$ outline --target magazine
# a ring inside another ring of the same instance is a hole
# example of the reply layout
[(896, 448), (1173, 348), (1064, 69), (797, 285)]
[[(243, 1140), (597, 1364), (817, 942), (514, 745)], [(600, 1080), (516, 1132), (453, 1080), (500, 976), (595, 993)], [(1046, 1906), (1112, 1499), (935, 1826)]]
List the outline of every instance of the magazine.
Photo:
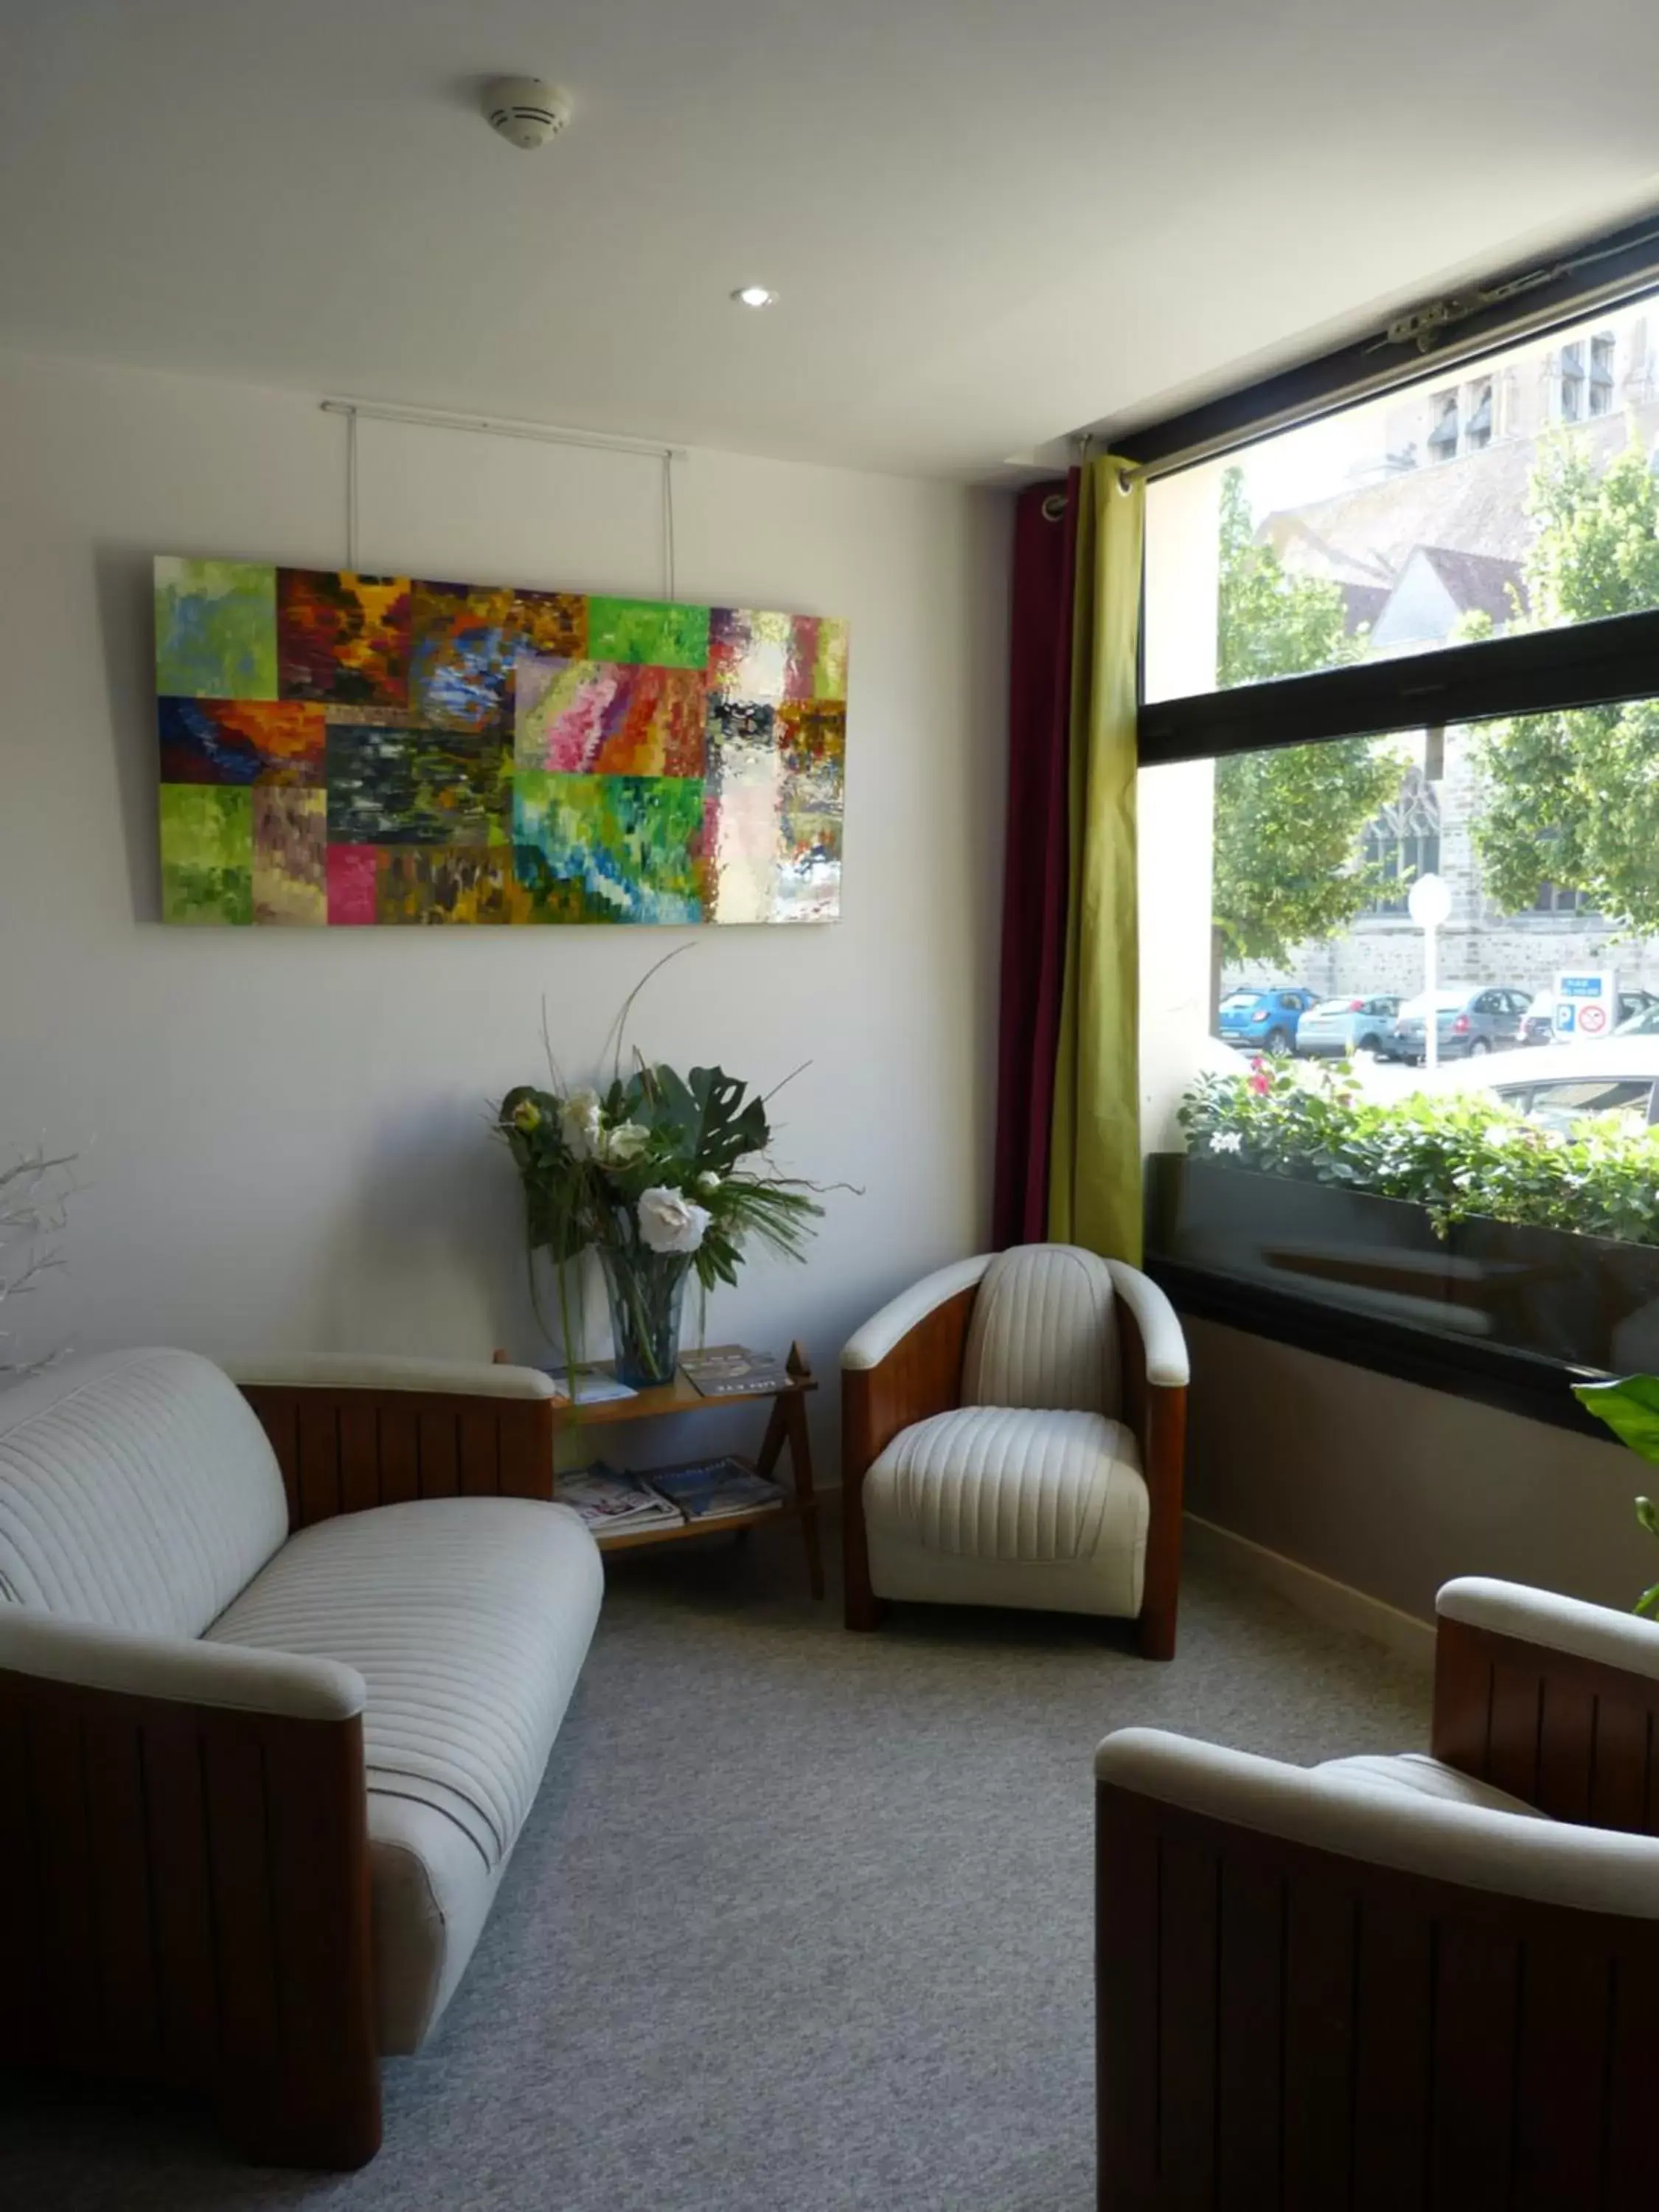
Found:
[(617, 1469), (600, 1461), (588, 1468), (556, 1478), (556, 1499), (574, 1508), (599, 1540), (649, 1528), (681, 1525), (684, 1518), (678, 1506), (630, 1471)]
[(672, 1505), (688, 1524), (699, 1524), (757, 1511), (781, 1508), (785, 1499), (780, 1486), (758, 1475), (734, 1458), (724, 1457), (668, 1469), (653, 1470), (646, 1479), (651, 1487)]
[[(629, 1399), (637, 1395), (636, 1390), (611, 1376), (592, 1369), (578, 1369), (577, 1374), (576, 1403), (599, 1403)], [(569, 1370), (566, 1368), (549, 1368), (543, 1370), (548, 1374), (560, 1396), (568, 1401), (571, 1397)]]
[(704, 1397), (772, 1393), (788, 1386), (792, 1379), (786, 1364), (769, 1353), (757, 1352), (741, 1346), (727, 1346), (684, 1353), (680, 1364), (687, 1377)]

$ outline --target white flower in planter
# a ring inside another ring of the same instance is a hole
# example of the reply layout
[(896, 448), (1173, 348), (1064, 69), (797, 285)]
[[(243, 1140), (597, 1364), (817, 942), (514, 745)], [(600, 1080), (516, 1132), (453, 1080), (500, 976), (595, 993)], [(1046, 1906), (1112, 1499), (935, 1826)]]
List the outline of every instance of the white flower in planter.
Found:
[(597, 1156), (603, 1166), (621, 1168), (633, 1164), (641, 1158), (649, 1146), (651, 1134), (643, 1126), (629, 1121), (601, 1134), (598, 1139)]
[(638, 1200), (637, 1212), (641, 1237), (651, 1251), (664, 1255), (691, 1255), (700, 1248), (711, 1218), (708, 1212), (670, 1187), (655, 1187), (644, 1192)]
[(1215, 1132), (1210, 1138), (1209, 1147), (1212, 1152), (1223, 1153), (1237, 1153), (1242, 1149), (1242, 1139), (1239, 1132)]
[(601, 1103), (597, 1093), (591, 1090), (579, 1090), (568, 1094), (560, 1110), (560, 1126), (564, 1142), (574, 1157), (580, 1162), (597, 1157), (603, 1126)]

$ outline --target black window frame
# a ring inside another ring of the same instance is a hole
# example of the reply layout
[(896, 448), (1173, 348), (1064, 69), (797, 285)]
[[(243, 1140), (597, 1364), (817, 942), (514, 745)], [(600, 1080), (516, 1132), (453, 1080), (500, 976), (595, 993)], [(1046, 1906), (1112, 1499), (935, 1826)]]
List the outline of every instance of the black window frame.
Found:
[[(1610, 704), (1659, 695), (1659, 608), (1541, 632), (1512, 635), (1227, 690), (1146, 702), (1142, 665), (1138, 725), (1139, 765), (1144, 769), (1300, 744)], [(1172, 473), (1409, 385), (1444, 392), (1457, 376), (1479, 383), (1491, 353), (1585, 321), (1596, 311), (1659, 298), (1659, 228), (1650, 220), (1589, 240), (1549, 268), (1501, 270), (1486, 287), (1422, 312), (1444, 343), (1420, 350), (1412, 319), (1112, 441), (1113, 453), (1150, 474)], [(1606, 1440), (1610, 1433), (1581, 1408), (1566, 1384), (1578, 1370), (1521, 1351), (1392, 1322), (1182, 1262), (1161, 1262), (1152, 1249), (1148, 1266), (1188, 1312)], [(1585, 407), (1593, 380), (1592, 331), (1581, 331)]]

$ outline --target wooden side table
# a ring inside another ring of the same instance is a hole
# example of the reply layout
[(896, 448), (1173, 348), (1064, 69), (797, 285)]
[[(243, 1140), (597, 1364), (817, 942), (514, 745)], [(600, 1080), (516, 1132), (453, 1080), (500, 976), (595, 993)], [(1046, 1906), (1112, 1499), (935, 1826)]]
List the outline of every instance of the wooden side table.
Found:
[[(603, 1550), (616, 1552), (727, 1533), (738, 1533), (783, 1517), (799, 1522), (811, 1593), (816, 1600), (824, 1595), (824, 1576), (805, 1398), (819, 1387), (799, 1342), (792, 1345), (787, 1363), (788, 1381), (776, 1389), (707, 1396), (678, 1368), (671, 1383), (639, 1389), (626, 1399), (559, 1405), (559, 1413), (584, 1427), (598, 1427), (716, 1410), (726, 1411), (747, 1403), (768, 1401), (771, 1410), (757, 1458), (738, 1462), (759, 1475), (772, 1478), (785, 1445), (788, 1448), (793, 1482), (781, 1506), (664, 1528), (625, 1533), (602, 1540)], [(590, 1363), (599, 1374), (611, 1374), (613, 1362)], [(506, 1363), (508, 1355), (497, 1349), (495, 1362)], [(709, 1350), (736, 1350), (736, 1346), (715, 1346)]]

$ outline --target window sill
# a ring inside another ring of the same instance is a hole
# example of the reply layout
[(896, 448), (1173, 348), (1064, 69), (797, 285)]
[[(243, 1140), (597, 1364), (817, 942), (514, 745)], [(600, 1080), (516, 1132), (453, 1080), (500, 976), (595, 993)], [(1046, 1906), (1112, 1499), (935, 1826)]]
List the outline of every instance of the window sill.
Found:
[(1349, 1363), (1603, 1439), (1610, 1433), (1571, 1396), (1572, 1382), (1655, 1365), (1659, 1346), (1659, 1248), (1470, 1216), (1440, 1237), (1422, 1206), (1336, 1185), (1275, 1176), (1187, 1153), (1153, 1153), (1147, 1160), (1147, 1269), (1185, 1311)]
[(1151, 1255), (1146, 1267), (1183, 1316), (1212, 1321), (1274, 1341), (1607, 1442), (1617, 1442), (1609, 1430), (1581, 1407), (1569, 1388), (1574, 1381), (1601, 1379), (1601, 1372), (1482, 1342), (1462, 1340), (1280, 1291), (1218, 1271)]

